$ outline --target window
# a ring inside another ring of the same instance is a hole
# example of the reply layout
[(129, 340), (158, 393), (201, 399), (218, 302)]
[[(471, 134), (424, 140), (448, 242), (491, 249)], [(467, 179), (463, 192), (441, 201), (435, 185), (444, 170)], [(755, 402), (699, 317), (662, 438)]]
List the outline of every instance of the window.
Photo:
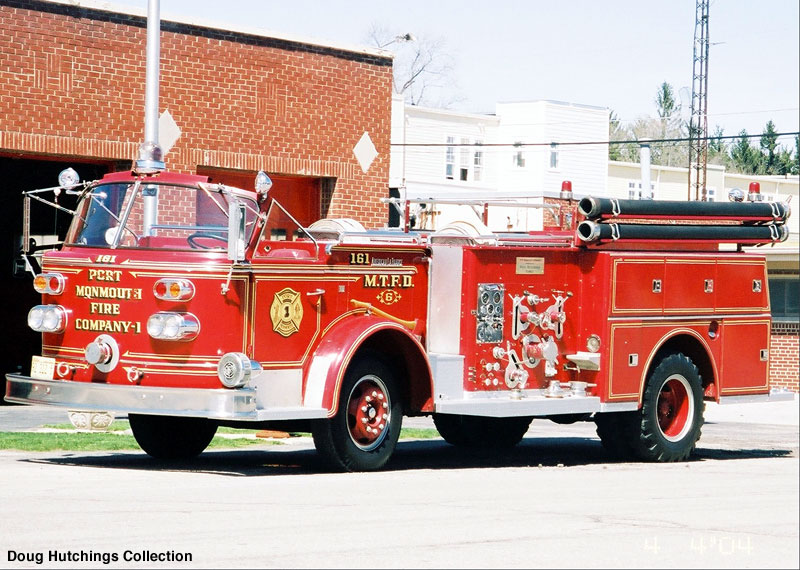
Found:
[(778, 321), (789, 321), (796, 322), (800, 321), (800, 279), (796, 277), (769, 277), (769, 285), (770, 301), (773, 318)]
[(479, 147), (482, 145), (482, 141), (478, 140), (474, 142), (477, 148), (474, 152), (473, 163), (473, 177), (475, 181), (481, 181), (482, 177), (482, 151)]
[(513, 156), (513, 164), (517, 167), (521, 168), (525, 167), (525, 159), (521, 147), (522, 143), (518, 141), (514, 143), (516, 150)]
[[(210, 191), (204, 189), (153, 183), (141, 185), (124, 182), (115, 184), (100, 184), (84, 195), (65, 242), (77, 246), (112, 246), (122, 248), (158, 248), (187, 250), (208, 249), (223, 250), (227, 247), (229, 198), (221, 189)], [(255, 201), (238, 198), (246, 207), (245, 227), (249, 229), (245, 242), (249, 240), (258, 211)]]
[(549, 169), (557, 169), (559, 164), (559, 158), (558, 143), (551, 143), (550, 147), (549, 164)]
[(451, 180), (454, 178), (455, 160), (455, 147), (453, 146), (455, 142), (455, 138), (452, 136), (447, 136), (446, 159), (446, 178)]
[(460, 143), (461, 143), (460, 152), (460, 181), (468, 181), (468, 176), (470, 161), (469, 142), (469, 138), (461, 138)]
[(452, 180), (454, 177), (455, 149), (454, 146), (455, 138), (451, 136), (447, 136), (446, 159), (446, 178)]
[(642, 194), (642, 185), (640, 181), (628, 181), (628, 199), (636, 200), (649, 199), (653, 199), (655, 192), (655, 185), (652, 181), (650, 184), (650, 192), (647, 196)]
[(714, 187), (706, 187), (706, 197), (707, 201), (711, 202), (712, 201), (716, 201), (716, 188)]

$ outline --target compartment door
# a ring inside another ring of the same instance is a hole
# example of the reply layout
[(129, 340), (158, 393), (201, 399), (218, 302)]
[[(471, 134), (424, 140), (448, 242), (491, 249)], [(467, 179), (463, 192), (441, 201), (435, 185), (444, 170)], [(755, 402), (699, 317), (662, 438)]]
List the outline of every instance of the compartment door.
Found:
[(727, 321), (723, 323), (720, 339), (723, 345), (722, 350), (722, 372), (720, 380), (720, 396), (763, 393), (768, 392), (768, 366), (770, 335), (770, 323), (769, 319), (757, 320)]

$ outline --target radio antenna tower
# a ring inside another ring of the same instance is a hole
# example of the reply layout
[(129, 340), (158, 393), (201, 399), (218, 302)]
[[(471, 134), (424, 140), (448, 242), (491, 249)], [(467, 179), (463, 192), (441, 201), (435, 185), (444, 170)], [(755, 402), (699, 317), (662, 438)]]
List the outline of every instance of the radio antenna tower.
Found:
[(689, 184), (688, 199), (707, 201), (706, 177), (707, 171), (708, 137), (707, 112), (707, 82), (709, 46), (709, 0), (697, 0), (694, 39), (693, 64), (693, 77), (691, 107), (691, 115), (689, 125)]

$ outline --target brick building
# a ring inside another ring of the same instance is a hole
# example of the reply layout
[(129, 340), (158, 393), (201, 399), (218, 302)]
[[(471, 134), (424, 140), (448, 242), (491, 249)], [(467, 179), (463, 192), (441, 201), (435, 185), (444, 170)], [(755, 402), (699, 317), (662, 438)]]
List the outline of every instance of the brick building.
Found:
[[(392, 55), (379, 50), (332, 45), (250, 30), (228, 29), (211, 24), (161, 19), (160, 112), (169, 111), (182, 133), (165, 158), (168, 170), (205, 174), (215, 180), (252, 188), (255, 171), (266, 170), (275, 180), (274, 193), (303, 223), (324, 217), (355, 217), (369, 228), (384, 225), (386, 215), (377, 198), (388, 195)], [(37, 301), (28, 277), (11, 276), (12, 263), (21, 240), (22, 191), (54, 185), (58, 171), (72, 165), (87, 180), (130, 165), (144, 136), (144, 113), (146, 20), (144, 11), (108, 7), (108, 3), (91, 0), (0, 0), (0, 83), (0, 187), (2, 231), (0, 289), (5, 299), (16, 299), (5, 318), (21, 345), (0, 347), (1, 371), (25, 370), (41, 339), (25, 326), (27, 309)], [(364, 172), (353, 149), (366, 133), (378, 155)], [(65, 230), (68, 216), (49, 213), (49, 222), (33, 231), (48, 239)]]

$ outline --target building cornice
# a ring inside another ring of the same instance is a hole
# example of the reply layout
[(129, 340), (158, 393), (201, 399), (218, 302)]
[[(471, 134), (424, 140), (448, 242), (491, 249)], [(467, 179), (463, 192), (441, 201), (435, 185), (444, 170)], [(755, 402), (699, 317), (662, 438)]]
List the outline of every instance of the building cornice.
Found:
[[(211, 21), (195, 17), (171, 14), (167, 11), (161, 14), (162, 23), (169, 23), (226, 33), (285, 42), (327, 50), (345, 52), (373, 58), (386, 59), (388, 64), (393, 58), (393, 54), (387, 50), (353, 45), (274, 31), (256, 27), (228, 24), (218, 21)], [(21, 3), (26, 9), (37, 10), (37, 5), (42, 6), (48, 5), (74, 9), (94, 11), (146, 19), (146, 7), (140, 8), (120, 5), (104, 0), (28, 0)], [(20, 2), (0, 0), (0, 4), (16, 5)]]

